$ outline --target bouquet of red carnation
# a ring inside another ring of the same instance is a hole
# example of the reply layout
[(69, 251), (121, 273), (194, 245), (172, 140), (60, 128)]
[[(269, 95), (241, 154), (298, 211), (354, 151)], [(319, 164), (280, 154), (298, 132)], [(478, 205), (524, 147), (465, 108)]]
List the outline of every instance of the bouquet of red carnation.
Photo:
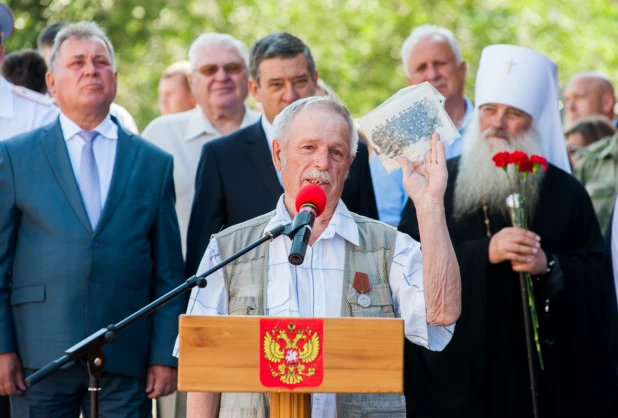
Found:
[[(513, 194), (507, 197), (506, 203), (509, 208), (513, 225), (521, 228), (528, 229), (528, 219), (527, 200), (528, 191), (532, 188), (536, 175), (540, 169), (547, 170), (547, 161), (544, 157), (536, 155), (529, 156), (525, 153), (521, 151), (508, 152), (504, 151), (496, 154), (492, 158), (497, 168), (503, 168), (509, 181), (513, 186)], [(529, 273), (520, 273), (520, 277), (522, 284), (522, 297), (527, 300), (530, 313), (535, 342), (541, 367), (543, 370), (543, 363), (538, 334), (538, 330), (539, 326), (534, 297), (532, 277)], [(509, 167), (513, 167), (511, 170), (511, 177), (509, 174)]]
[[(494, 155), (493, 160), (497, 168), (503, 168), (509, 181), (513, 184), (513, 194), (507, 198), (507, 205), (511, 211), (513, 225), (523, 228), (528, 229), (528, 213), (526, 206), (528, 190), (533, 186), (535, 177), (540, 169), (547, 170), (547, 161), (544, 157), (537, 155), (533, 155), (530, 157), (525, 153), (521, 151), (508, 152), (504, 151)], [(513, 167), (514, 178), (509, 177), (509, 166)]]

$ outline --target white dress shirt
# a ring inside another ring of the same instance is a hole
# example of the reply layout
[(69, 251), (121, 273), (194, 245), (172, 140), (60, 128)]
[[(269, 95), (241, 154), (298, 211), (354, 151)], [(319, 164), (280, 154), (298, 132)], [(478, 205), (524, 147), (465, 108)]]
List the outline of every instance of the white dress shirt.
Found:
[[(344, 262), (346, 241), (359, 245), (359, 230), (345, 204), (340, 200), (330, 223), (316, 242), (307, 248), (303, 265), (292, 266), (287, 259), (292, 241), (286, 236), (281, 236), (270, 242), (265, 310), (266, 316), (317, 317), (341, 317)], [(405, 335), (408, 340), (431, 350), (441, 351), (450, 342), (455, 324), (448, 327), (435, 327), (427, 324), (422, 273), (422, 258), (420, 244), (407, 235), (398, 232), (389, 279), (395, 314), (405, 320)], [(208, 290), (193, 289), (188, 306), (187, 314), (204, 315), (228, 315), (228, 301), (222, 270), (208, 277)], [(336, 417), (335, 394), (312, 394), (312, 417)], [(197, 272), (201, 273), (221, 262), (216, 240), (211, 240)], [(281, 197), (277, 205), (275, 214), (266, 227), (266, 231), (291, 221)], [(173, 354), (178, 355), (178, 344)]]
[[(99, 177), (101, 209), (105, 208), (104, 207), (109, 190), (115, 161), (118, 135), (118, 126), (113, 122), (109, 114), (95, 129), (99, 135), (93, 140), (93, 150), (97, 166)], [(84, 130), (62, 113), (59, 118), (61, 127), (65, 140), (71, 163), (76, 180), (79, 183), (82, 150), (85, 140), (78, 134)]]
[[(201, 155), (202, 148), (205, 143), (221, 136), (221, 134), (212, 124), (201, 109), (200, 107), (187, 111), (158, 117), (151, 122), (142, 133), (143, 137), (173, 156), (174, 162), (174, 182), (176, 197), (176, 209), (181, 236), (183, 256), (186, 256), (186, 249), (187, 233), (195, 190), (196, 175)], [(260, 115), (246, 107), (240, 129), (258, 122)]]
[(54, 103), (54, 99), (20, 86), (15, 86), (2, 77), (0, 77), (0, 141), (17, 135), (31, 131), (52, 122), (58, 117), (59, 109)]
[(264, 115), (261, 118), (261, 124), (264, 130), (267, 139), (269, 152), (270, 152), (272, 156), (272, 144), (274, 139), (273, 134), (273, 125), (268, 121)]
[[(264, 115), (261, 118), (261, 124), (264, 131), (268, 144), (268, 148), (272, 158), (273, 151), (272, 146), (274, 138), (273, 131), (273, 125), (268, 121)], [(282, 185), (281, 172), (276, 171), (277, 176), (280, 184)]]

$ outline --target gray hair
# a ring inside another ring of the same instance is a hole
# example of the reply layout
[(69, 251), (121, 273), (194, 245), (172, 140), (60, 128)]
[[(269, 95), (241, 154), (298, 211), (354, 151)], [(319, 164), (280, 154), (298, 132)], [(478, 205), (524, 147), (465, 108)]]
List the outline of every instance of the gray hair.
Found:
[(50, 55), (49, 66), (49, 70), (53, 72), (59, 54), (59, 50), (63, 42), (69, 39), (99, 39), (104, 43), (110, 55), (111, 63), (113, 70), (116, 71), (116, 61), (113, 47), (110, 40), (102, 29), (94, 21), (82, 21), (76, 23), (70, 24), (61, 29), (56, 36)]
[(179, 61), (172, 64), (166, 68), (162, 74), (161, 79), (166, 78), (177, 75), (181, 75), (186, 78), (191, 72), (191, 67), (189, 61)]
[(187, 91), (191, 90), (190, 84), (187, 76), (191, 73), (191, 66), (189, 61), (179, 61), (167, 67), (162, 74), (160, 80), (162, 80), (177, 76), (180, 76), (182, 81), (181, 82)]
[(296, 117), (304, 110), (311, 108), (317, 108), (338, 114), (346, 120), (349, 133), (349, 144), (350, 156), (356, 155), (358, 144), (358, 134), (353, 120), (347, 108), (326, 96), (311, 96), (296, 101), (287, 106), (283, 111), (276, 116), (273, 122), (273, 138), (278, 139), (283, 145), (288, 141), (291, 127)]
[(259, 66), (262, 61), (272, 58), (292, 58), (302, 53), (306, 58), (308, 70), (312, 77), (316, 70), (315, 62), (309, 48), (298, 38), (288, 33), (283, 32), (271, 34), (257, 41), (252, 47), (249, 68), (250, 76), (258, 85), (260, 84), (259, 73)]
[(420, 42), (427, 39), (431, 39), (437, 41), (444, 41), (448, 42), (455, 56), (457, 65), (464, 61), (463, 60), (460, 46), (452, 31), (440, 26), (427, 24), (419, 26), (412, 30), (410, 34), (404, 42), (401, 51), (401, 59), (407, 76), (410, 77), (411, 75), (408, 68), (408, 62), (409, 56), (415, 46)]
[(213, 33), (202, 33), (192, 44), (188, 52), (188, 56), (192, 71), (197, 70), (197, 66), (196, 66), (199, 55), (199, 50), (204, 47), (231, 47), (235, 49), (243, 61), (246, 67), (248, 67), (249, 57), (249, 53), (246, 45), (229, 34)]
[(318, 94), (319, 92), (318, 90), (315, 95), (319, 95), (323, 96), (328, 97), (333, 100), (340, 104), (343, 104), (336, 92), (334, 91), (332, 87), (325, 82), (322, 78), (319, 78), (317, 83), (318, 89), (322, 89), (324, 93), (325, 94)]

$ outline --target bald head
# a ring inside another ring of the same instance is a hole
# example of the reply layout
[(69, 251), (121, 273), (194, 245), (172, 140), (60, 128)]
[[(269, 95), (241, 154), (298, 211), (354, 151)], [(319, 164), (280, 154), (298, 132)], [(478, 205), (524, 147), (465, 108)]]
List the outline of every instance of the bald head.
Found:
[(565, 112), (565, 125), (570, 126), (583, 117), (595, 115), (600, 115), (604, 116), (610, 120), (614, 119), (614, 108), (616, 101), (613, 85), (608, 77), (601, 73), (593, 72), (585, 72), (574, 75), (568, 82), (564, 92)]

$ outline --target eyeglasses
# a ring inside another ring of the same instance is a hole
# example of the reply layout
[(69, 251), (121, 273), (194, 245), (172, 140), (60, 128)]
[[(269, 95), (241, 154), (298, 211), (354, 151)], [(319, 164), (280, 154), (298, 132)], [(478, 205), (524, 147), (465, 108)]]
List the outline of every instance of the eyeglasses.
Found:
[(240, 63), (227, 63), (221, 67), (217, 64), (213, 64), (203, 65), (196, 70), (202, 74), (202, 75), (207, 76), (214, 76), (218, 72), (220, 68), (224, 69), (222, 70), (228, 74), (237, 74), (241, 72), (245, 69), (244, 65)]

